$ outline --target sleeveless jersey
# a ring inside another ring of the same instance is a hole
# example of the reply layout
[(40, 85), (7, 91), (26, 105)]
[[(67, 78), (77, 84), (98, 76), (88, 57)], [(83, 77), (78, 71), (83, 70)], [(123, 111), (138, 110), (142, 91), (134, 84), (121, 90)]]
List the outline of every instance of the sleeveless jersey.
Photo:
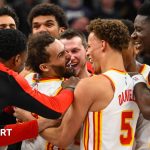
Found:
[[(56, 78), (49, 78), (41, 79), (38, 81), (36, 81), (35, 77), (34, 79), (35, 73), (31, 73), (29, 74), (25, 77), (28, 82), (32, 87), (36, 89), (42, 93), (47, 95), (49, 96), (53, 96), (57, 95), (58, 92), (62, 89), (61, 84), (63, 80), (63, 77), (62, 79)], [(51, 150), (55, 149), (57, 150), (61, 150), (61, 149), (49, 143), (40, 136), (39, 135), (36, 139), (32, 139), (26, 140), (22, 142), (21, 150)], [(41, 116), (38, 116), (34, 114), (33, 114), (34, 116), (39, 117)]]
[(133, 144), (136, 125), (139, 114), (139, 110), (138, 106), (135, 101), (135, 99), (133, 95), (133, 82), (130, 76), (125, 72), (120, 71), (112, 69), (102, 74), (110, 80), (112, 84), (112, 87), (114, 87), (114, 95), (111, 101), (106, 108), (98, 112), (90, 112), (88, 113), (83, 125), (83, 130), (81, 138), (81, 150), (132, 150), (132, 146)]

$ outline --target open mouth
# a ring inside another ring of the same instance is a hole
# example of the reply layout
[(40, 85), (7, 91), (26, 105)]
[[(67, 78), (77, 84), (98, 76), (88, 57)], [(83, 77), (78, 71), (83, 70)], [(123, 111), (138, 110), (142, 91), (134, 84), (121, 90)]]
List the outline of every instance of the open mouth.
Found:
[(79, 63), (71, 63), (71, 66), (75, 68), (78, 64)]
[(74, 69), (78, 64), (79, 63), (69, 61), (69, 62), (66, 63), (66, 67), (69, 68), (73, 67)]

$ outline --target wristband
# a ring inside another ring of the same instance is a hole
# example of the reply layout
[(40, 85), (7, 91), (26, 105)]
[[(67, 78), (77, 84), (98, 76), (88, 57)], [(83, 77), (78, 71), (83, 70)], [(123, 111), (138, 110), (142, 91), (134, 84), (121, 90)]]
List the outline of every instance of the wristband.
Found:
[(139, 83), (144, 82), (142, 83), (146, 83), (146, 81), (143, 76), (144, 75), (138, 74), (133, 76), (132, 77), (132, 78), (134, 82), (134, 86)]

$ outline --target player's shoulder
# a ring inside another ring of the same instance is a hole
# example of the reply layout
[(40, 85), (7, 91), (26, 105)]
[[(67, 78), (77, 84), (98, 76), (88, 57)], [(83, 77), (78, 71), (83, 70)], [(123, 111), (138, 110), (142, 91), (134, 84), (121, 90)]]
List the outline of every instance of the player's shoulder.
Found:
[(82, 79), (79, 83), (80, 88), (84, 89), (85, 88), (86, 89), (87, 88), (91, 90), (94, 89), (98, 88), (100, 91), (101, 87), (102, 89), (106, 89), (104, 88), (110, 85), (110, 82), (105, 76), (101, 75), (94, 75), (91, 77)]

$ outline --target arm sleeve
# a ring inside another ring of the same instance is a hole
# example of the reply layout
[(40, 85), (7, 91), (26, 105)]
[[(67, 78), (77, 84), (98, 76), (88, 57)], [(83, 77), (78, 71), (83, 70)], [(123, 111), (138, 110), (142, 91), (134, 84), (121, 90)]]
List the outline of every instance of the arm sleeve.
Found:
[(27, 110), (38, 114), (46, 118), (55, 119), (59, 118), (61, 115), (61, 114), (65, 112), (68, 107), (69, 107), (73, 100), (73, 91), (72, 91), (65, 89), (60, 92), (59, 95), (55, 96), (47, 96), (41, 93), (36, 90), (33, 90), (29, 85), (25, 79), (13, 71), (8, 69), (9, 68), (2, 67), (0, 66), (0, 86), (4, 88), (0, 89), (0, 99), (1, 97), (0, 104), (0, 109), (2, 109), (7, 106), (9, 105), (13, 105)]
[[(0, 126), (0, 128), (6, 129), (5, 130), (5, 131), (9, 130), (9, 132), (5, 132), (7, 133), (5, 135), (1, 135), (0, 138), (0, 146), (3, 146), (18, 142), (23, 140), (37, 137), (38, 133), (38, 125), (36, 120), (31, 120), (33, 121), (23, 123), (21, 124), (15, 124), (7, 125), (3, 127), (4, 126)], [(2, 129), (1, 130), (2, 132)]]

